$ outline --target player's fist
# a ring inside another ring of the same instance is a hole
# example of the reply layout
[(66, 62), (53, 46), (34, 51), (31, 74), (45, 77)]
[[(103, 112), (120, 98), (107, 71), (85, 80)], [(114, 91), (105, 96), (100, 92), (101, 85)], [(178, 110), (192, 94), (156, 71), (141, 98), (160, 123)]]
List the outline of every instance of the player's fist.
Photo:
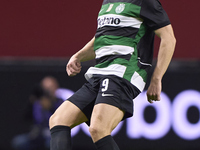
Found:
[(76, 58), (72, 56), (69, 61), (67, 65), (66, 66), (66, 71), (69, 77), (70, 76), (74, 76), (79, 73), (80, 73), (81, 69), (81, 65), (80, 61)]
[(153, 103), (153, 101), (160, 101), (161, 98), (160, 97), (162, 85), (161, 87), (161, 81), (159, 81), (151, 80), (151, 82), (149, 86), (146, 95), (147, 93), (147, 99), (149, 103)]

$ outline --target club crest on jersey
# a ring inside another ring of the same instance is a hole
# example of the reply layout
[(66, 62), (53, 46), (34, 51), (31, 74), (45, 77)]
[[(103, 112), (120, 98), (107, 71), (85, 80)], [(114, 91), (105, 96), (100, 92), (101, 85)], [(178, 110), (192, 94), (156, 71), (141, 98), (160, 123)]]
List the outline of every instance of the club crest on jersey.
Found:
[(125, 4), (120, 4), (120, 5), (116, 7), (115, 12), (119, 14), (120, 13), (125, 9)]

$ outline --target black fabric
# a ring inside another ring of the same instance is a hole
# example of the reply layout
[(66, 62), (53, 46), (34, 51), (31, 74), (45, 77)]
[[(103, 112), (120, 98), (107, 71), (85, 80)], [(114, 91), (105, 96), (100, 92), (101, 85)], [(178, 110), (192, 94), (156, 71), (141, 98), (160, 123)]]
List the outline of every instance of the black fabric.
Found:
[[(113, 75), (98, 75), (94, 74), (92, 78), (90, 78), (88, 82), (83, 85), (80, 89), (71, 96), (71, 97), (67, 99), (74, 104), (85, 114), (88, 119), (87, 124), (90, 125), (91, 114), (93, 109), (94, 105), (101, 103), (103, 103), (111, 105), (116, 107), (124, 111), (125, 113), (123, 119), (123, 120), (132, 116), (133, 116), (133, 99), (138, 95), (139, 95), (140, 91), (127, 80)], [(105, 79), (109, 79), (109, 87), (107, 91), (103, 93), (106, 94), (113, 94), (113, 96), (103, 96), (102, 93), (101, 89), (105, 87), (102, 87), (102, 81)]]
[(79, 108), (85, 115), (88, 119), (87, 124), (90, 125), (90, 120), (94, 105), (95, 101), (96, 98), (98, 93), (98, 89), (97, 84), (91, 85), (91, 84), (87, 82), (77, 91), (69, 98), (67, 99)]
[(121, 36), (130, 38), (134, 39), (137, 34), (138, 30), (139, 30), (138, 28), (130, 27), (117, 27), (107, 26), (103, 26), (105, 27), (98, 28), (95, 35), (95, 38), (97, 38), (101, 36), (108, 35), (117, 36)]
[(102, 57), (98, 59), (96, 59), (96, 65), (102, 63), (106, 61), (110, 61), (110, 62), (114, 60), (115, 59), (119, 58), (126, 59), (128, 62), (130, 60), (131, 56), (131, 54), (126, 54), (128, 55), (107, 55)]
[(144, 65), (144, 63), (146, 64), (152, 64), (154, 51), (154, 41), (155, 33), (153, 32), (148, 28), (146, 31), (146, 34), (142, 37), (138, 43), (137, 47), (138, 53), (138, 59), (140, 59), (140, 61), (138, 61), (138, 67), (143, 69), (147, 69), (146, 71), (151, 68), (151, 65), (150, 66), (148, 65)]
[(71, 147), (71, 128), (66, 126), (56, 126), (54, 127), (50, 130), (51, 134), (50, 150), (69, 150), (73, 149)]
[(95, 145), (97, 150), (120, 150), (113, 138), (112, 139), (111, 135), (109, 135), (105, 137), (96, 142)]
[(155, 30), (161, 28), (170, 24), (170, 21), (167, 14), (163, 8), (159, 0), (144, 0), (142, 1), (141, 12), (141, 18), (144, 19), (145, 26), (146, 24), (151, 30)]

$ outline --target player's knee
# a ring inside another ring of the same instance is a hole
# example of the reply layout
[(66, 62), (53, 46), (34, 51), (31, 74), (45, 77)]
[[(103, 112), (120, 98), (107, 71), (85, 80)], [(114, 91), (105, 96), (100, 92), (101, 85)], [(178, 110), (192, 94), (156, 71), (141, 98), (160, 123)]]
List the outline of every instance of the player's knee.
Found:
[(90, 126), (89, 129), (89, 131), (92, 137), (100, 133), (101, 132), (103, 131), (100, 131), (100, 129), (94, 126)]
[(99, 126), (92, 125), (89, 127), (89, 131), (92, 137), (97, 137), (101, 135), (104, 135), (109, 134), (109, 130), (106, 128)]
[(57, 122), (57, 118), (54, 113), (49, 119), (49, 125), (50, 129), (55, 126), (58, 121)]
[(62, 119), (63, 121), (62, 116), (59, 115), (55, 113), (49, 118), (49, 125), (50, 129), (55, 126), (60, 125), (64, 124), (62, 122)]
[(71, 116), (69, 119), (69, 116), (65, 116), (61, 114), (57, 113), (54, 113), (49, 119), (49, 125), (50, 129), (55, 126), (61, 125), (70, 127), (71, 128), (75, 127), (76, 125), (81, 124), (77, 121), (75, 120), (77, 119), (72, 119), (75, 117)]

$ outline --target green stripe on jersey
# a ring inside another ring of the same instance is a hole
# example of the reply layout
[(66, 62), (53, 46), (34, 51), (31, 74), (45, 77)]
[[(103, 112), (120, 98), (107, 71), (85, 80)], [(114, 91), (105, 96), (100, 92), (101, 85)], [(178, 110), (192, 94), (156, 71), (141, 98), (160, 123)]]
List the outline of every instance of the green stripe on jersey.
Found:
[[(138, 53), (137, 46), (135, 46), (134, 49), (134, 53), (132, 55), (130, 60), (129, 61), (129, 65), (127, 67), (126, 71), (124, 75), (124, 78), (128, 80), (129, 81), (131, 81), (132, 75), (133, 77), (134, 72), (136, 72), (142, 77), (144, 82), (146, 82), (147, 78), (147, 73), (144, 69), (140, 69), (137, 64), (138, 62)], [(145, 24), (142, 24), (140, 29), (137, 34), (135, 38), (135, 42), (137, 42), (137, 44), (144, 35), (146, 30), (146, 29), (144, 25)]]
[[(124, 16), (131, 17), (139, 18), (140, 16), (141, 7), (130, 3), (124, 2), (118, 2), (114, 3), (109, 3), (104, 5), (103, 4), (99, 13), (99, 16), (109, 14), (117, 14), (117, 15), (119, 14)], [(120, 5), (121, 4), (126, 4), (123, 6), (125, 6), (123, 11), (119, 13), (118, 14), (116, 10)]]
[[(134, 73), (137, 72), (142, 78), (145, 83), (147, 80), (147, 73), (144, 69), (140, 69), (137, 64), (138, 62), (139, 61), (135, 59), (137, 59), (137, 54), (134, 54), (129, 61), (129, 63), (127, 67), (124, 75), (123, 78), (128, 79), (126, 80), (131, 81), (131, 79)], [(134, 53), (137, 52), (136, 50)]]
[(128, 79), (126, 80), (131, 81), (131, 78), (136, 70), (138, 70), (137, 61), (138, 63), (137, 58), (137, 51), (134, 51), (134, 54), (132, 55), (130, 61), (129, 59), (129, 63), (127, 67), (124, 75), (123, 78)]
[(119, 36), (105, 35), (103, 36), (101, 36), (95, 39), (94, 48), (94, 50), (96, 50), (104, 46), (117, 45), (122, 45), (127, 46), (134, 47), (135, 45), (134, 39), (126, 37)]

